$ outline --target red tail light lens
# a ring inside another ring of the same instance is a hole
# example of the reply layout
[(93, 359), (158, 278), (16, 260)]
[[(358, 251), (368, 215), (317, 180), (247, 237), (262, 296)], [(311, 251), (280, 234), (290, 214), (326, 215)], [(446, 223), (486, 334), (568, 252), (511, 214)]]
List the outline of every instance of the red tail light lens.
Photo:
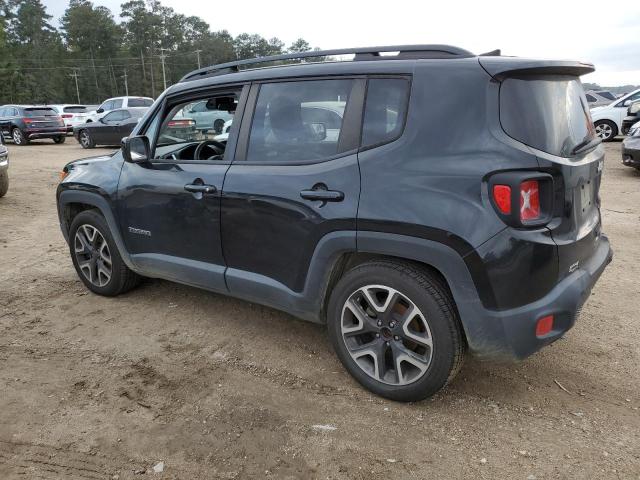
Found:
[(71, 118), (74, 116), (71, 114), (64, 114), (63, 113), (62, 118)]
[(24, 121), (24, 123), (28, 125), (32, 123), (34, 121), (31, 119), (26, 118), (22, 120)]
[(538, 180), (528, 180), (520, 183), (520, 218), (522, 222), (536, 220), (541, 217), (539, 187)]
[(507, 185), (493, 185), (493, 197), (494, 201), (500, 212), (506, 215), (511, 214), (511, 188)]
[(196, 121), (190, 120), (172, 120), (168, 122), (167, 126), (171, 128), (180, 127), (189, 127), (194, 125)]
[(543, 317), (538, 320), (536, 326), (536, 336), (541, 337), (546, 335), (552, 331), (553, 327), (554, 317), (552, 314), (547, 316)]

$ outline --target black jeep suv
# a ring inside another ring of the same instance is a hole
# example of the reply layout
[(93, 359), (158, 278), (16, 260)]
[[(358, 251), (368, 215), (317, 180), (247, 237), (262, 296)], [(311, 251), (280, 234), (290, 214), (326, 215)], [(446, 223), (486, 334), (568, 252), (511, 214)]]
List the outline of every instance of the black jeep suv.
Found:
[[(196, 70), (163, 93), (116, 154), (69, 163), (57, 192), (59, 218), (78, 276), (92, 292), (112, 296), (133, 288), (141, 276), (166, 279), (254, 301), (327, 326), (330, 340), (345, 368), (369, 390), (392, 399), (410, 401), (428, 397), (443, 387), (458, 372), (467, 349), (477, 356), (522, 359), (563, 336), (573, 325), (580, 309), (612, 255), (607, 237), (601, 233), (599, 191), (604, 153), (595, 133), (579, 76), (595, 70), (589, 63), (502, 58), (497, 51), (479, 57), (462, 49), (441, 45), (418, 45), (313, 52), (240, 61)], [(183, 108), (198, 101), (206, 101), (207, 109), (231, 112), (234, 118), (226, 145), (208, 137), (181, 136), (171, 125), (184, 120)], [(353, 55), (353, 60), (290, 64), (297, 57)], [(265, 68), (248, 68), (256, 63), (289, 63)]]
[(31, 140), (45, 138), (51, 138), (56, 144), (64, 143), (66, 139), (66, 128), (64, 122), (56, 110), (50, 107), (40, 106), (8, 105), (0, 107), (0, 131), (4, 139), (12, 139), (16, 145), (27, 145)]

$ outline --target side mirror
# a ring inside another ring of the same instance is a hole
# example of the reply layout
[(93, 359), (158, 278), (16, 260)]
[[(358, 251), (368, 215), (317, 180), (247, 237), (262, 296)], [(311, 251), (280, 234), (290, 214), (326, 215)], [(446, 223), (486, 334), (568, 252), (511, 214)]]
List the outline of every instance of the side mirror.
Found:
[(625, 100), (623, 104), (624, 107), (627, 107), (631, 105), (632, 104), (632, 100)]
[(103, 116), (102, 118), (98, 119), (99, 122), (105, 124), (106, 124), (106, 122)]
[(327, 137), (327, 132), (326, 127), (324, 123), (311, 123), (310, 125), (312, 132), (313, 140), (319, 142), (324, 141)]
[(122, 140), (122, 150), (125, 161), (132, 163), (144, 163), (150, 161), (150, 145), (148, 137), (144, 136), (135, 136), (133, 137), (127, 137)]
[(96, 110), (96, 114), (97, 113), (99, 114), (104, 112), (105, 110), (103, 108), (99, 108)]

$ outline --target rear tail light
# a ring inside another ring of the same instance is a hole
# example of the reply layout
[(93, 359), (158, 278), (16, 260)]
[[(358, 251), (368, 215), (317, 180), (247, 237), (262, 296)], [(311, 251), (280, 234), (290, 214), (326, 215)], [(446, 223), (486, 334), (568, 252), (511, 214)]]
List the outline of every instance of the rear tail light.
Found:
[(536, 324), (536, 337), (542, 337), (546, 335), (552, 331), (553, 327), (554, 319), (554, 315), (548, 315), (539, 319)]
[(511, 214), (511, 187), (507, 185), (493, 185), (493, 198), (499, 211), (504, 214), (507, 215)]
[(73, 115), (71, 114), (64, 114), (63, 113), (62, 118), (73, 118)]
[(189, 119), (187, 120), (173, 120), (169, 121), (167, 125), (169, 128), (176, 127), (189, 127), (195, 125), (195, 121)]
[(523, 222), (536, 220), (541, 217), (540, 199), (539, 184), (538, 180), (528, 180), (520, 183), (520, 218)]
[(32, 121), (34, 120), (26, 118), (23, 120), (26, 125), (29, 125), (34, 122)]
[(526, 171), (513, 171), (495, 174), (489, 180), (489, 190), (492, 204), (502, 220), (509, 225), (518, 228), (524, 228), (539, 227), (547, 224), (552, 219), (554, 195), (553, 184), (553, 178), (550, 174)]

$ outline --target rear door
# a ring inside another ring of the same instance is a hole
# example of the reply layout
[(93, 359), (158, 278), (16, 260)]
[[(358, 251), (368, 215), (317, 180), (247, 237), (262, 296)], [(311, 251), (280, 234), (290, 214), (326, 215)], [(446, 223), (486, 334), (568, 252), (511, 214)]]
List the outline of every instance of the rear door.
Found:
[[(222, 201), (222, 235), (223, 251), (228, 268), (226, 278), (231, 293), (250, 298), (254, 296), (256, 283), (268, 284), (277, 288), (299, 292), (304, 288), (310, 261), (317, 246), (324, 236), (336, 230), (355, 231), (360, 184), (357, 156), (365, 83), (364, 78), (312, 79), (253, 84), (241, 129), (235, 159), (226, 176)], [(303, 110), (308, 102), (327, 102), (341, 119), (332, 138), (327, 135), (328, 125), (306, 120)]]

